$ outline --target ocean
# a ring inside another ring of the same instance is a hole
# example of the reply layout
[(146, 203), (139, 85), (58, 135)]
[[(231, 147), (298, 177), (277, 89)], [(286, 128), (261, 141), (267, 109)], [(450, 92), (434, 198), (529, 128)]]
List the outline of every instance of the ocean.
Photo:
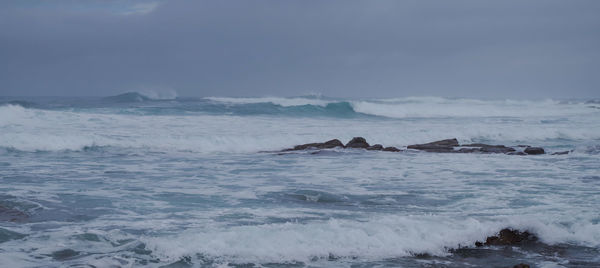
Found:
[[(489, 100), (418, 97), (387, 99), (339, 99), (320, 96), (236, 98), (217, 97), (195, 98), (176, 97), (152, 98), (135, 92), (111, 97), (0, 97), (0, 267), (469, 267), (510, 267), (523, 262), (535, 267), (600, 267), (600, 102), (594, 100)], [(471, 153), (434, 153), (403, 149), (408, 145), (453, 138), (462, 143), (504, 144), (508, 146), (527, 145), (544, 147), (546, 155), (518, 155)], [(335, 149), (278, 152), (294, 145), (338, 139), (344, 143), (355, 137), (363, 137), (370, 143), (398, 147), (402, 152), (369, 151), (362, 149)], [(474, 246), (505, 228), (528, 231), (539, 239), (521, 246)], [(551, 155), (560, 151), (570, 151), (565, 155)]]

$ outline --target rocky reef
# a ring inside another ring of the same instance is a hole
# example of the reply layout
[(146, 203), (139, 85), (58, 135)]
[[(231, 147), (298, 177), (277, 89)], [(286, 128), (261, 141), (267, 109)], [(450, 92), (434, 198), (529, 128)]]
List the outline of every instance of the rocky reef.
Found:
[(285, 149), (282, 151), (295, 151), (299, 150), (316, 149), (329, 149), (337, 147), (344, 147), (343, 143), (337, 139), (332, 139), (334, 140), (330, 140), (323, 143), (311, 143), (299, 145), (294, 146), (293, 148)]
[[(456, 138), (441, 140), (428, 143), (408, 145), (405, 150), (394, 147), (386, 147), (381, 144), (370, 145), (364, 137), (353, 137), (345, 146), (340, 140), (336, 139), (331, 140), (321, 143), (310, 143), (297, 145), (292, 148), (285, 149), (280, 152), (307, 150), (312, 150), (325, 149), (340, 148), (363, 149), (375, 151), (400, 152), (410, 150), (437, 153), (488, 153), (515, 155), (536, 155), (547, 154), (544, 148), (525, 145), (508, 146), (502, 145), (493, 145), (480, 143), (464, 144), (460, 144)], [(559, 155), (568, 154), (569, 151), (553, 152), (552, 155)]]

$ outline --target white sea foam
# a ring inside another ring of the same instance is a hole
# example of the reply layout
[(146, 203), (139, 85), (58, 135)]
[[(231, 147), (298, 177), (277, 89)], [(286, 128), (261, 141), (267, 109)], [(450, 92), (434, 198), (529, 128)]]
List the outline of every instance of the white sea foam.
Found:
[[(351, 118), (322, 117), (209, 115), (197, 113), (170, 115), (123, 114), (123, 108), (136, 111), (138, 103), (110, 103), (100, 109), (43, 110), (13, 105), (0, 105), (0, 164), (0, 178), (6, 185), (4, 202), (37, 205), (29, 211), (35, 221), (17, 224), (7, 230), (27, 234), (27, 238), (3, 241), (0, 262), (10, 266), (135, 265), (147, 260), (161, 260), (153, 266), (170, 264), (188, 255), (197, 266), (207, 259), (222, 263), (307, 262), (316, 266), (341, 266), (354, 262), (365, 267), (392, 258), (424, 253), (445, 257), (450, 247), (469, 246), (506, 227), (532, 231), (546, 244), (568, 244), (569, 251), (584, 246), (593, 252), (600, 247), (600, 225), (598, 221), (598, 146), (600, 138), (600, 117), (596, 109), (588, 109), (576, 103), (462, 100), (407, 98), (392, 100), (354, 101), (355, 108), (366, 113), (388, 112), (387, 118), (359, 116)], [(291, 155), (261, 154), (257, 151), (283, 149), (297, 144), (339, 138), (345, 143), (354, 136), (364, 136), (369, 142), (401, 147), (405, 145), (455, 137), (461, 142), (540, 145), (551, 150), (575, 149), (575, 153), (564, 156), (519, 157), (502, 155), (401, 153), (363, 152), (357, 150), (313, 155)], [(549, 253), (520, 248), (541, 266), (562, 265)], [(81, 150), (87, 146), (111, 146), (100, 153), (20, 153), (5, 148), (27, 151)], [(81, 255), (69, 260), (54, 260), (51, 253), (65, 249), (80, 251)], [(82, 233), (98, 234), (100, 242), (76, 238)], [(457, 265), (463, 259), (449, 256), (447, 265)], [(512, 107), (520, 107), (522, 113), (511, 111)], [(426, 110), (437, 105), (441, 110)], [(468, 116), (480, 110), (482, 115)]]
[[(356, 112), (365, 114), (395, 118), (419, 118), (442, 117), (529, 117), (533, 116), (540, 117), (578, 115), (598, 113), (595, 109), (590, 108), (588, 104), (580, 102), (571, 102), (567, 103), (549, 99), (537, 101), (525, 100), (488, 100), (466, 99), (449, 99), (437, 97), (408, 97), (402, 98), (371, 100), (348, 101)], [(243, 98), (207, 97), (208, 100), (233, 104), (267, 103), (271, 103), (287, 107), (291, 106), (310, 105), (325, 106), (330, 103), (341, 102), (346, 100), (328, 100), (297, 97), (293, 98), (269, 97)]]
[(322, 141), (338, 138), (345, 142), (356, 136), (364, 136), (369, 142), (401, 147), (411, 144), (455, 137), (464, 142), (483, 140), (491, 140), (500, 143), (543, 143), (548, 140), (561, 139), (580, 141), (600, 140), (600, 125), (597, 117), (579, 116), (561, 120), (556, 120), (549, 124), (538, 118), (524, 118), (514, 121), (505, 121), (491, 118), (472, 120), (461, 119), (445, 120), (410, 120), (386, 121), (358, 119), (258, 117), (215, 115), (175, 116), (147, 116), (30, 109), (14, 105), (0, 106), (0, 147), (27, 151), (48, 150), (79, 150), (91, 146), (109, 146), (129, 148), (143, 148), (161, 150), (181, 150), (199, 152), (252, 152), (283, 149), (298, 144)]
[(465, 117), (538, 117), (579, 115), (598, 113), (583, 103), (563, 104), (553, 100), (537, 101), (515, 101), (511, 100), (499, 101), (487, 101), (467, 99), (452, 100), (440, 98), (407, 98), (382, 101), (352, 101), (351, 105), (356, 112), (373, 115), (395, 118)]
[(533, 220), (521, 221), (512, 221), (508, 219), (492, 221), (482, 221), (469, 218), (461, 220), (435, 216), (386, 216), (372, 218), (365, 221), (332, 219), (328, 221), (304, 224), (296, 223), (272, 224), (253, 226), (241, 226), (225, 229), (214, 228), (206, 230), (193, 229), (173, 237), (148, 237), (142, 239), (159, 258), (175, 261), (184, 256), (194, 256), (198, 254), (226, 261), (264, 263), (308, 262), (317, 258), (326, 258), (330, 256), (371, 260), (400, 257), (426, 253), (436, 256), (446, 256), (450, 248), (473, 247), (476, 241), (484, 241), (487, 236), (493, 235), (502, 228), (509, 227), (526, 229), (538, 235), (542, 241), (550, 244), (561, 243), (570, 243), (596, 246), (600, 244), (600, 225), (588, 223), (586, 227), (576, 226), (568, 228), (556, 223), (545, 223)]

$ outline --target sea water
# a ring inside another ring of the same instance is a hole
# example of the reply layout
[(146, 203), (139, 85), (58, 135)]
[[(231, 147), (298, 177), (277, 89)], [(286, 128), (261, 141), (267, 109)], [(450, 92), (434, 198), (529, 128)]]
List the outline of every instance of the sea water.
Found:
[[(21, 212), (16, 220), (0, 221), (0, 267), (364, 267), (508, 267), (523, 262), (538, 267), (600, 267), (600, 104), (592, 100), (485, 100), (426, 97), (348, 100), (314, 96), (287, 98), (187, 98), (153, 99), (135, 92), (107, 98), (0, 98), (0, 205), (4, 211)], [(359, 135), (369, 142), (405, 149), (407, 145), (451, 138), (467, 143), (543, 146), (549, 154), (523, 156), (499, 154), (454, 154), (411, 151), (393, 152), (340, 149), (276, 153), (299, 144), (339, 139), (345, 143)], [(531, 232), (540, 240), (523, 246), (474, 246), (505, 227)], [(559, 151), (570, 151), (568, 155), (550, 155)]]

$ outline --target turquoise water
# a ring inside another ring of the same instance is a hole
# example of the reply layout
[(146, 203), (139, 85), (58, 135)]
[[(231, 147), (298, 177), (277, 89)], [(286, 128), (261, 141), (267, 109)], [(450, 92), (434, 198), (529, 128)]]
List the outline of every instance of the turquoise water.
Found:
[[(600, 110), (594, 102), (542, 100), (536, 101), (411, 98), (376, 100), (344, 100), (314, 96), (290, 98), (196, 98), (152, 99), (137, 93), (111, 98), (0, 98), (0, 207), (23, 213), (14, 221), (0, 221), (0, 263), (8, 267), (129, 267), (133, 266), (168, 267), (461, 267), (468, 266), (505, 267), (524, 262), (540, 267), (598, 267), (600, 263)], [(567, 155), (515, 156), (499, 154), (439, 154), (409, 151), (396, 153), (347, 149), (283, 154), (269, 153), (299, 144), (339, 138), (345, 143), (355, 136), (364, 136), (368, 141), (401, 148), (411, 144), (456, 137), (461, 142), (543, 146), (549, 152), (573, 150)], [(520, 247), (493, 247), (475, 248), (473, 244), (507, 227), (530, 231), (540, 238), (538, 242)]]

